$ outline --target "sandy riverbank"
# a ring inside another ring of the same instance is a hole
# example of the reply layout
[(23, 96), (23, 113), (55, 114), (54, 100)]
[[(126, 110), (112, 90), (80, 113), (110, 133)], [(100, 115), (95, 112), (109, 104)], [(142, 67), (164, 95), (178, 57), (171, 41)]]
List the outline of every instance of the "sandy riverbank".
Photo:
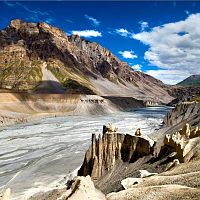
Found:
[(17, 93), (0, 93), (0, 127), (3, 127), (20, 123), (24, 123), (46, 117), (66, 115), (93, 115), (106, 114), (113, 113), (121, 111), (125, 109), (129, 109), (141, 107), (144, 107), (143, 101), (137, 100), (131, 97), (129, 97), (121, 99), (121, 97), (113, 97), (110, 99), (107, 97), (102, 97), (95, 95), (83, 95), (73, 94), (69, 95), (63, 94), (39, 94)]

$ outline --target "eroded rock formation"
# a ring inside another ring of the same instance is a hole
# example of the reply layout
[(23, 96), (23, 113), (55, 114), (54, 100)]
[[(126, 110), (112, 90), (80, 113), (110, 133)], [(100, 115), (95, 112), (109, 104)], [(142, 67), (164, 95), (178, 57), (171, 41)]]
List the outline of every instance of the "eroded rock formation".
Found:
[(90, 147), (86, 153), (84, 161), (77, 175), (85, 176), (90, 175), (94, 181), (103, 176), (107, 172), (113, 169), (117, 161), (128, 162), (133, 162), (142, 157), (153, 153), (153, 143), (149, 140), (142, 137), (133, 136), (128, 134), (122, 134), (115, 132), (116, 127), (110, 125), (106, 128), (104, 128), (104, 132), (102, 136), (100, 134), (97, 139), (94, 133), (92, 136), (92, 143)]
[[(200, 137), (200, 130), (197, 125), (195, 128), (191, 128), (191, 127), (187, 122), (183, 127), (182, 129), (181, 129), (177, 132), (170, 135), (171, 134), (166, 134), (164, 140), (164, 145), (165, 145), (173, 149), (176, 153), (176, 157), (178, 160), (178, 162), (187, 162), (192, 158), (199, 149), (199, 145), (200, 140), (199, 135)], [(176, 165), (177, 161), (172, 162)]]
[(196, 115), (200, 115), (200, 103), (196, 102), (197, 101), (193, 101), (191, 102), (184, 102), (179, 104), (168, 113), (164, 119), (164, 126), (172, 126), (181, 122), (185, 120), (187, 120), (187, 121), (192, 117)]

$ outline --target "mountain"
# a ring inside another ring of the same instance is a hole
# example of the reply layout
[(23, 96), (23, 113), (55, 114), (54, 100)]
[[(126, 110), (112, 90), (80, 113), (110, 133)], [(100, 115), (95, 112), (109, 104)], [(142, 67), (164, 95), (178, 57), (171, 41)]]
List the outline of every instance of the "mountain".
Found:
[(177, 84), (178, 85), (186, 87), (193, 87), (200, 86), (200, 75), (191, 75), (191, 76), (185, 79)]
[(32, 93), (65, 93), (70, 94), (74, 93), (89, 94), (95, 94), (103, 96), (130, 96), (144, 100), (152, 100), (158, 102), (169, 102), (172, 98), (166, 90), (166, 86), (160, 81), (144, 73), (133, 70), (128, 64), (121, 61), (108, 50), (95, 42), (91, 42), (81, 38), (77, 35), (67, 36), (65, 32), (44, 22), (38, 23), (30, 23), (17, 19), (11, 21), (9, 25), (4, 29), (0, 31), (0, 88), (6, 90), (18, 92), (23, 91)]

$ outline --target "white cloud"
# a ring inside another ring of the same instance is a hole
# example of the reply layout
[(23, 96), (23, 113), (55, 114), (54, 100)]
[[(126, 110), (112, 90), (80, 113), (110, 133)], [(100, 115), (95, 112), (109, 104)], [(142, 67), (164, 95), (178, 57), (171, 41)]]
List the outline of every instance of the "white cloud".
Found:
[(141, 27), (141, 31), (143, 31), (147, 28), (149, 27), (148, 22), (142, 21), (139, 22), (139, 23)]
[(131, 66), (134, 70), (139, 71), (141, 71), (142, 66), (140, 64), (136, 64), (132, 66)]
[(85, 14), (85, 16), (84, 14), (85, 18), (89, 20), (92, 24), (92, 25), (97, 26), (101, 25), (100, 24), (100, 21), (99, 21), (93, 17), (89, 16)]
[(163, 81), (164, 83), (169, 84), (175, 84), (181, 81), (191, 75), (190, 73), (182, 71), (176, 70), (164, 70), (160, 69), (162, 70), (149, 70), (144, 73), (146, 73), (154, 77)]
[(134, 51), (130, 50), (132, 51), (119, 51), (118, 53), (122, 55), (124, 58), (131, 59), (137, 58), (137, 55), (134, 54)]
[(101, 32), (93, 30), (83, 30), (79, 31), (71, 31), (72, 34), (77, 35), (84, 37), (89, 37), (87, 38), (92, 37), (102, 37), (102, 36)]
[[(183, 78), (193, 74), (200, 74), (200, 13), (196, 13), (188, 16), (185, 20), (177, 22), (165, 24), (161, 26), (155, 27), (149, 32), (144, 31), (137, 34), (133, 34), (132, 38), (139, 40), (150, 47), (145, 53), (144, 58), (150, 62), (150, 65), (156, 66), (162, 70), (161, 73), (155, 71), (155, 76), (159, 76), (161, 80), (165, 80), (165, 82), (177, 82), (181, 79), (177, 77), (179, 75)], [(166, 76), (170, 79), (167, 81)], [(168, 74), (172, 72), (172, 75)], [(152, 70), (149, 72), (153, 73)]]
[(124, 37), (128, 37), (131, 33), (125, 29), (123, 28), (119, 28), (121, 29), (116, 29), (115, 32), (120, 35)]

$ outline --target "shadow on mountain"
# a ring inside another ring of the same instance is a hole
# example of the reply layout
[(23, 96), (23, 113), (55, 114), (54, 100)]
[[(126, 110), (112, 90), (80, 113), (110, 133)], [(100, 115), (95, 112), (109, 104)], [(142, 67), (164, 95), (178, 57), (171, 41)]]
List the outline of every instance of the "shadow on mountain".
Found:
[(40, 94), (80, 94), (93, 95), (95, 94), (93, 90), (86, 86), (82, 85), (78, 82), (74, 80), (70, 79), (67, 80), (62, 86), (59, 82), (53, 81), (42, 81), (39, 86), (35, 89), (33, 93)]
[(40, 85), (34, 90), (34, 93), (55, 94), (63, 94), (65, 93), (65, 89), (59, 82), (53, 81), (42, 81)]
[(82, 85), (78, 82), (72, 79), (67, 79), (69, 80), (65, 81), (64, 86), (66, 89), (66, 93), (75, 94), (84, 94), (91, 95), (95, 95), (95, 94), (93, 90), (89, 88), (89, 86)]

